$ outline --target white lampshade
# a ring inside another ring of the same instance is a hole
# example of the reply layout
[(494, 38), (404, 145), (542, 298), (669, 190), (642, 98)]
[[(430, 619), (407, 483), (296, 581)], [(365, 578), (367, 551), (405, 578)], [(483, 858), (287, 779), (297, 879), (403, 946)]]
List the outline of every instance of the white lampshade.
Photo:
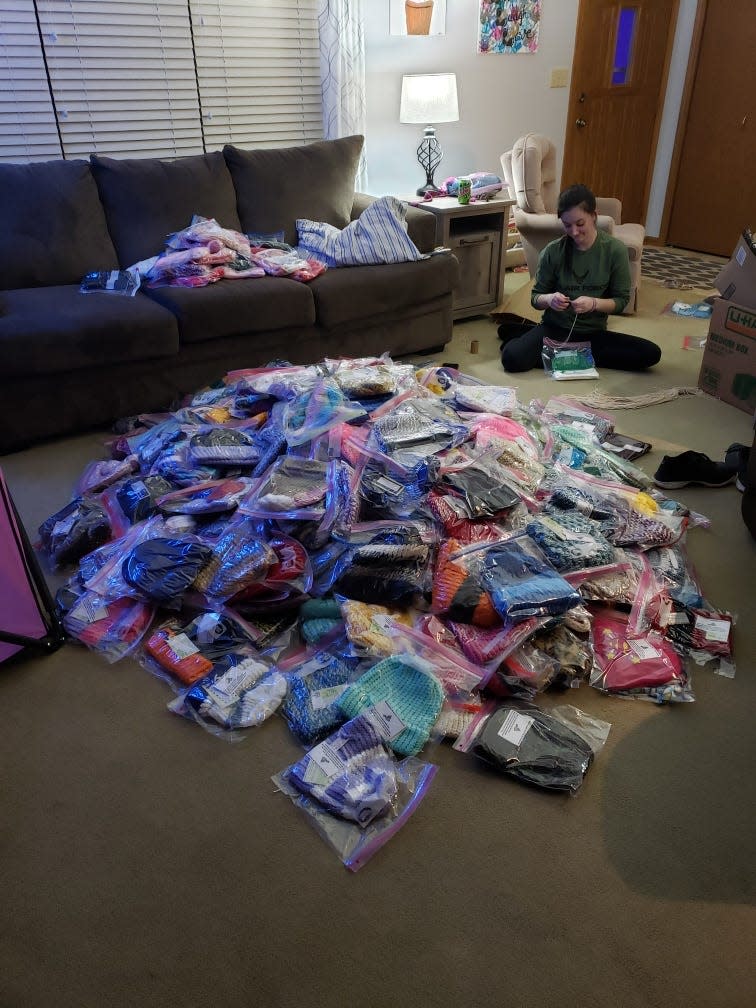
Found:
[(400, 123), (431, 124), (459, 121), (456, 78), (454, 73), (403, 75), (400, 108)]

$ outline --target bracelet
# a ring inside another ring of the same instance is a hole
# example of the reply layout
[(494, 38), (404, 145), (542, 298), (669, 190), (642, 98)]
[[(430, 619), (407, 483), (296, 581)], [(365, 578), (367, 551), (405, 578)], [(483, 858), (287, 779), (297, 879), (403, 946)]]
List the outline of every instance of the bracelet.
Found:
[(591, 300), (593, 300), (592, 312), (595, 312), (596, 310), (597, 304), (597, 300), (595, 297)]

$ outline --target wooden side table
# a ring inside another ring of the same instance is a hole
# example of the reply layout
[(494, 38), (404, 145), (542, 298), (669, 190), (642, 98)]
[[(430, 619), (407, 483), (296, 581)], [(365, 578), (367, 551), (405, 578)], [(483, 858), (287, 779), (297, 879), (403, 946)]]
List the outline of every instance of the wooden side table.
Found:
[(455, 197), (439, 197), (427, 202), (417, 197), (399, 196), (402, 201), (433, 213), (436, 219), (435, 245), (449, 247), (457, 258), (460, 266), (460, 283), (454, 294), (453, 319), (460, 319), (488, 313), (501, 303), (503, 295), (509, 212), (515, 200), (508, 198), (499, 198), (462, 205)]

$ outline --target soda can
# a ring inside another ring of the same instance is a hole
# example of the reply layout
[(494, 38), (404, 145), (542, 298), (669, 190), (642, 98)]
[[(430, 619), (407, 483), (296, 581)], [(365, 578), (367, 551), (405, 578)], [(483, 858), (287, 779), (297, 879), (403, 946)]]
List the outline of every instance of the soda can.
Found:
[(468, 178), (460, 177), (458, 180), (458, 203), (464, 205), (469, 205), (471, 198), (471, 180)]

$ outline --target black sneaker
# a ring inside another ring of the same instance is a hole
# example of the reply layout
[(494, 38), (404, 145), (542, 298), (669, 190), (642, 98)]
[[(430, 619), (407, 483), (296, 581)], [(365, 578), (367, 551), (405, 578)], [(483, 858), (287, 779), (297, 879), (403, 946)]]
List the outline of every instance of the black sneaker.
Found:
[(747, 476), (747, 471), (750, 455), (750, 447), (737, 443), (733, 443), (727, 450), (725, 454), (725, 464), (736, 466), (737, 473), (736, 480), (736, 488), (741, 492), (745, 492)]
[(665, 489), (677, 489), (693, 484), (710, 487), (718, 487), (727, 485), (735, 480), (738, 472), (737, 466), (723, 462), (715, 462), (703, 453), (692, 451), (687, 451), (677, 456), (664, 456), (653, 478), (656, 485)]

